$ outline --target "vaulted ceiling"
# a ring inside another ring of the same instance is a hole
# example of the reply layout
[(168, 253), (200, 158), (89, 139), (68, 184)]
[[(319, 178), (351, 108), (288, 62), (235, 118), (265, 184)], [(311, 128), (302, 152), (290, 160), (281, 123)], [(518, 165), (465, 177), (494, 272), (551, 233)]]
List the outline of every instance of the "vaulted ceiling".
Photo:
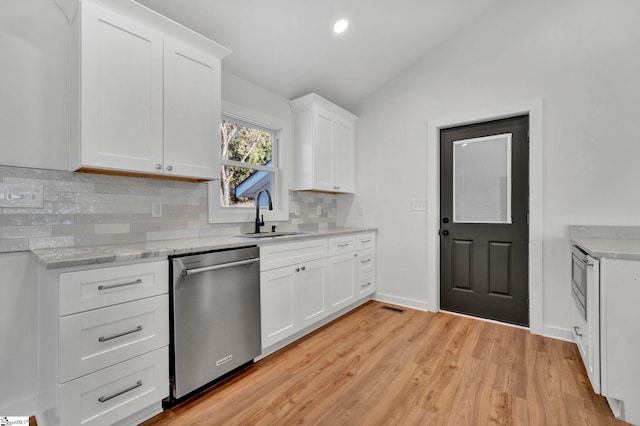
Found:
[[(369, 95), (395, 75), (422, 57), (430, 50), (492, 7), (498, 0), (236, 0), (137, 0), (137, 1), (231, 49), (233, 53), (223, 60), (223, 70), (243, 79), (290, 99), (314, 92), (348, 109), (353, 109)], [(343, 34), (335, 34), (332, 30), (333, 23), (341, 18), (349, 19), (349, 27)]]

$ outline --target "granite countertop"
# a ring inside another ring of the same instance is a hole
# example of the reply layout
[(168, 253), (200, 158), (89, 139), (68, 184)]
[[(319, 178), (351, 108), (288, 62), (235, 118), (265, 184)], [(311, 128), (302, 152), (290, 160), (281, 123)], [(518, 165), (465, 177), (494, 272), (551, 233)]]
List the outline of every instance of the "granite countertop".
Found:
[(377, 231), (377, 228), (360, 228), (346, 227), (344, 228), (330, 228), (301, 234), (257, 239), (232, 236), (208, 237), (152, 241), (128, 244), (82, 247), (38, 249), (31, 250), (41, 263), (48, 269), (63, 268), (158, 257), (162, 258), (167, 256), (255, 245), (259, 246), (317, 238), (323, 238), (342, 235)]
[(592, 256), (598, 258), (611, 258), (635, 260), (640, 260), (640, 227), (630, 226), (570, 226), (571, 243), (576, 245)]

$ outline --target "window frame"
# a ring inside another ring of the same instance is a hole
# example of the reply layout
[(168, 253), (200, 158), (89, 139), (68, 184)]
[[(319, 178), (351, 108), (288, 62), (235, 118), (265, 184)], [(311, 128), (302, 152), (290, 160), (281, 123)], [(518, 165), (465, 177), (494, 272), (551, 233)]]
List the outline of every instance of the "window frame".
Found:
[[(270, 211), (262, 206), (259, 212), (264, 215), (264, 221), (287, 221), (289, 217), (289, 175), (290, 171), (288, 158), (290, 129), (288, 123), (278, 118), (227, 102), (222, 101), (222, 109), (221, 122), (223, 117), (265, 130), (272, 131), (275, 137), (272, 153), (272, 157), (275, 163), (272, 186), (272, 198), (274, 210)], [(219, 175), (218, 179), (208, 182), (208, 223), (215, 224), (228, 223), (255, 222), (255, 208), (249, 207), (223, 207), (220, 202), (221, 190), (220, 186), (221, 180)], [(257, 165), (248, 165), (244, 164), (239, 167), (248, 167), (261, 170), (265, 168)], [(220, 167), (227, 163), (220, 159)], [(232, 165), (239, 165), (234, 161)]]

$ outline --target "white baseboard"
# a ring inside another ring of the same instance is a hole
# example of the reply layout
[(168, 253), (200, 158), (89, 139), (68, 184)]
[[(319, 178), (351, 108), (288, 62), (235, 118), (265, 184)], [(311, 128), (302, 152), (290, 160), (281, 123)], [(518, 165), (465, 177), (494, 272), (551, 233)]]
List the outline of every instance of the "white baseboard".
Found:
[(380, 302), (388, 303), (405, 307), (423, 311), (429, 311), (428, 306), (428, 302), (426, 301), (412, 299), (400, 297), (382, 293), (378, 292), (374, 294), (373, 299)]
[(572, 343), (575, 343), (571, 329), (566, 329), (557, 327), (547, 326), (543, 326), (543, 336)]
[(20, 401), (14, 402), (4, 406), (0, 407), (0, 415), (5, 416), (33, 416), (38, 414), (38, 407), (37, 396), (33, 396)]

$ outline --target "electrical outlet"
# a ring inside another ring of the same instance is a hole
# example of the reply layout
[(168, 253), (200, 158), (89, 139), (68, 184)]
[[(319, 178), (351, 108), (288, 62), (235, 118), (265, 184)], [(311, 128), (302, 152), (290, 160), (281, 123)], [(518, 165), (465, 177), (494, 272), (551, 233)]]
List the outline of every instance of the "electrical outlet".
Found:
[(359, 216), (364, 216), (365, 214), (365, 208), (364, 206), (360, 206), (358, 210), (359, 214)]
[(0, 187), (0, 207), (11, 208), (43, 208), (43, 186), (37, 185), (1, 184)]
[(162, 217), (162, 203), (158, 202), (152, 202), (151, 207), (152, 218), (153, 217), (155, 218)]

